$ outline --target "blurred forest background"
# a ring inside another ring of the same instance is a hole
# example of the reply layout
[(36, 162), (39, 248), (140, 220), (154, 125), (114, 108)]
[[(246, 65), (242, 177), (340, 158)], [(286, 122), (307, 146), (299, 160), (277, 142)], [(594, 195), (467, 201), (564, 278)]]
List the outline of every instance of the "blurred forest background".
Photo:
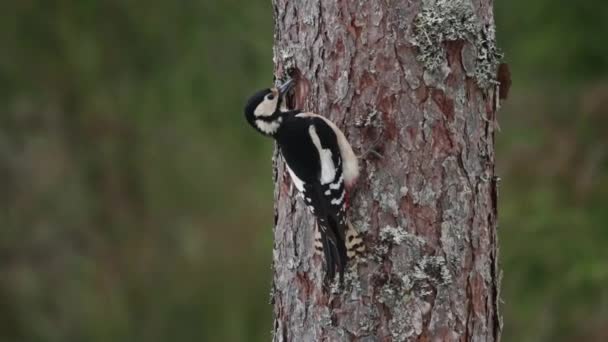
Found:
[[(272, 82), (272, 8), (269, 0), (234, 1), (16, 0), (0, 2), (0, 335), (0, 341), (269, 341), (272, 317), (269, 297), (272, 232), (271, 140), (260, 138), (243, 120), (242, 106), (249, 93)], [(504, 341), (608, 341), (608, 331), (608, 7), (607, 1), (508, 0), (495, 2), (498, 39), (513, 72), (513, 88), (499, 115), (502, 132), (498, 134), (498, 172), (502, 179), (500, 203), (501, 262), (504, 269)]]

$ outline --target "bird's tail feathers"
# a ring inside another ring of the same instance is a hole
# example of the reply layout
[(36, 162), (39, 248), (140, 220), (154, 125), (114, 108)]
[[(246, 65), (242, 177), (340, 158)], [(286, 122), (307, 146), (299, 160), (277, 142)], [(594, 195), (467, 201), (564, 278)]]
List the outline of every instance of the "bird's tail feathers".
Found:
[(321, 234), (321, 239), (322, 249), (324, 256), (326, 273), (325, 274), (325, 281), (328, 282), (332, 281), (335, 277), (335, 263), (337, 258), (337, 254), (334, 246), (329, 240), (325, 234)]
[[(331, 229), (330, 227), (322, 226), (319, 222), (318, 227), (315, 233), (315, 239), (314, 243), (315, 249), (315, 254), (322, 255), (325, 261), (326, 276), (325, 281), (331, 281), (335, 278), (336, 270), (339, 274), (342, 283), (344, 274), (348, 261), (363, 255), (365, 251), (365, 246), (362, 237), (359, 232), (355, 229), (350, 221), (347, 220), (343, 227), (333, 227), (339, 229)], [(339, 234), (334, 234), (338, 231), (342, 231), (345, 235)]]
[(315, 254), (322, 254), (325, 261), (325, 282), (327, 283), (331, 282), (335, 278), (336, 272), (339, 273), (341, 282), (343, 281), (344, 273), (348, 259), (347, 256), (347, 250), (343, 239), (338, 235), (329, 227), (323, 226), (319, 223), (317, 231), (315, 233)]

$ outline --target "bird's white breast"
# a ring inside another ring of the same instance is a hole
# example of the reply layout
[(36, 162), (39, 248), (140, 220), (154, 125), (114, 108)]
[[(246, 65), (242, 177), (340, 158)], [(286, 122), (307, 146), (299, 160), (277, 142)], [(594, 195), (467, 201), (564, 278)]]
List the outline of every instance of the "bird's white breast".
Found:
[(263, 132), (267, 134), (272, 134), (276, 133), (283, 119), (279, 117), (277, 120), (268, 122), (263, 120), (256, 120), (255, 123), (258, 128)]

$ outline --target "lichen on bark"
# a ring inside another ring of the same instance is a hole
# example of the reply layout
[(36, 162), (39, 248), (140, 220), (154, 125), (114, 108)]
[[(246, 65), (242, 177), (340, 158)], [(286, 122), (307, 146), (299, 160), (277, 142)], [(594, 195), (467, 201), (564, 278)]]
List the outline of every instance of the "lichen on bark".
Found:
[(412, 44), (418, 48), (417, 60), (423, 64), (427, 72), (431, 74), (427, 78), (447, 77), (447, 56), (445, 42), (464, 41), (468, 43), (463, 53), (463, 64), (469, 76), (474, 77), (481, 89), (487, 89), (497, 84), (497, 70), (503, 55), (496, 46), (494, 25), (480, 23), (471, 0), (426, 0), (419, 14), (415, 17), (412, 28)]

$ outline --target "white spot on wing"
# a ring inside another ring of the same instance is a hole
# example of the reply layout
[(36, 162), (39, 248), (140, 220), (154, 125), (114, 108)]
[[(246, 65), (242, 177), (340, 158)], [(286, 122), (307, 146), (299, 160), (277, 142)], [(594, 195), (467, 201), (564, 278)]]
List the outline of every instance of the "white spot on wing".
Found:
[(343, 181), (343, 176), (341, 173), (339, 180), (329, 185), (330, 189), (335, 190), (339, 189), (339, 188)]
[(331, 200), (331, 204), (338, 205), (340, 205), (341, 204), (343, 200), (345, 195), (345, 191), (342, 191), (342, 193), (340, 197), (341, 198), (333, 199)]
[(336, 136), (340, 151), (341, 157), (343, 161), (342, 168), (344, 176), (344, 180), (348, 186), (352, 186), (355, 182), (359, 175), (358, 160), (353, 151), (351, 146), (341, 130), (332, 122), (326, 118), (317, 114), (311, 113), (302, 113), (295, 115), (298, 117), (317, 117), (325, 121), (334, 132)]
[(321, 144), (320, 139), (317, 133), (314, 125), (309, 125), (309, 134), (313, 142), (319, 153), (320, 160), (321, 166), (321, 178), (320, 180), (321, 184), (327, 184), (334, 180), (336, 174), (336, 170), (332, 158), (332, 152), (328, 149), (323, 149)]

